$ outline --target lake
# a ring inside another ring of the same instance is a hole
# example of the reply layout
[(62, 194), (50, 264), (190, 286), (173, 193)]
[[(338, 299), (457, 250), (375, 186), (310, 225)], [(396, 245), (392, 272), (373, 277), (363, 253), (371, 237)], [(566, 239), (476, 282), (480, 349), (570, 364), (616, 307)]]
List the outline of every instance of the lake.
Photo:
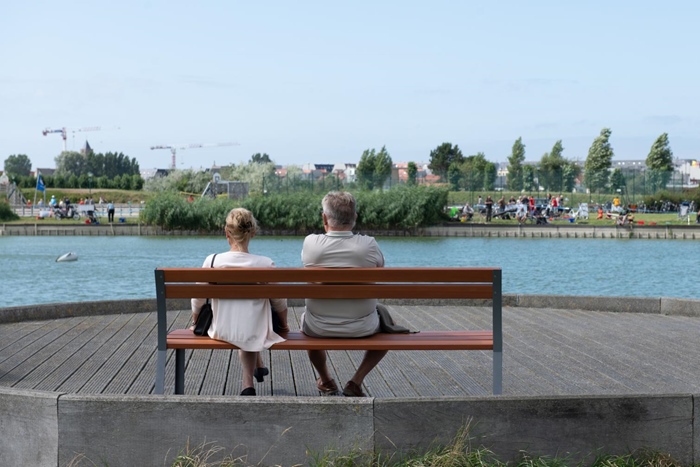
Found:
[[(626, 296), (695, 298), (700, 254), (700, 243), (679, 240), (515, 238), (416, 238), (377, 237), (388, 267), (445, 267), (452, 266), (501, 267), (503, 271), (503, 293), (532, 294)], [(146, 237), (0, 236), (1, 286), (4, 307), (46, 303), (130, 299), (155, 297), (153, 270), (157, 267), (199, 267), (209, 253), (227, 251), (225, 237)], [(258, 237), (251, 242), (251, 252), (271, 257), (279, 267), (300, 267), (303, 237)], [(54, 259), (67, 252), (76, 252), (79, 261), (57, 263)]]

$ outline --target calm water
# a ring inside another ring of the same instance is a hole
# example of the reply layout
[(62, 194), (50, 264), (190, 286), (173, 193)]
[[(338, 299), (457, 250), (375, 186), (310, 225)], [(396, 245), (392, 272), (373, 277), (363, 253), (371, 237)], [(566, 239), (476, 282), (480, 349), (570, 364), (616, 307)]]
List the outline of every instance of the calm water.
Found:
[[(490, 266), (503, 268), (504, 293), (534, 294), (675, 297), (696, 298), (700, 242), (664, 240), (478, 238), (378, 238), (388, 266)], [(155, 297), (153, 270), (157, 267), (199, 267), (208, 253), (226, 251), (225, 238), (109, 237), (0, 237), (0, 285), (4, 307), (44, 303), (145, 298)], [(253, 240), (250, 251), (272, 257), (279, 267), (301, 267), (300, 252), (303, 238), (260, 237)], [(80, 255), (77, 262), (55, 263), (57, 257), (71, 251)]]

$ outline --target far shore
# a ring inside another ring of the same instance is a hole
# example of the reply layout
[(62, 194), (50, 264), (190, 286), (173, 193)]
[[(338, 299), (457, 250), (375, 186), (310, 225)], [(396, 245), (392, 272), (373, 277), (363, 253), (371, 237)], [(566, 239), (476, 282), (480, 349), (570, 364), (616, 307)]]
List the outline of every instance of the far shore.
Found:
[[(462, 223), (454, 222), (435, 226), (418, 228), (410, 230), (368, 230), (356, 229), (357, 233), (382, 237), (468, 237), (511, 238), (515, 237), (536, 238), (587, 238), (700, 240), (700, 224), (682, 225), (636, 225), (632, 226), (598, 225), (559, 222), (542, 225), (527, 224), (525, 225), (511, 224)], [(66, 223), (44, 223), (40, 221), (21, 223), (12, 223), (0, 224), (0, 236), (211, 236), (222, 235), (222, 232), (210, 232), (175, 230), (167, 230), (159, 227), (136, 223), (130, 219), (125, 222), (92, 224)], [(306, 231), (262, 229), (259, 234), (269, 236), (304, 236), (311, 232)]]

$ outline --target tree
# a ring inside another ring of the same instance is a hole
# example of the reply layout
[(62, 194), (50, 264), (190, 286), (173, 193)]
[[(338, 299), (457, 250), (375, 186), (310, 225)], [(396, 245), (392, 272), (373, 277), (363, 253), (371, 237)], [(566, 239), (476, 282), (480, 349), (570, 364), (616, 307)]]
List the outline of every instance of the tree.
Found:
[(567, 161), (563, 168), (562, 173), (562, 182), (563, 186), (561, 190), (571, 192), (575, 189), (576, 178), (580, 175), (581, 169), (579, 165), (572, 161)]
[(416, 162), (408, 162), (407, 167), (407, 183), (410, 185), (415, 185), (416, 183), (418, 169), (416, 164), (414, 163)]
[(669, 142), (667, 133), (663, 133), (654, 142), (646, 159), (646, 165), (650, 172), (648, 178), (651, 187), (653, 191), (664, 188), (667, 184), (673, 172), (673, 154)]
[[(496, 165), (487, 160), (484, 153), (480, 152), (475, 155), (466, 157), (462, 163), (454, 166), (459, 167), (460, 175), (460, 181), (466, 190), (471, 191), (479, 191), (483, 190), (492, 191), (494, 186), (497, 172)], [(450, 178), (450, 182), (454, 181)]]
[(610, 187), (614, 193), (618, 190), (623, 190), (626, 184), (626, 181), (621, 169), (616, 167), (612, 172), (610, 176)]
[(23, 154), (19, 154), (15, 155), (10, 155), (4, 162), (4, 172), (9, 176), (24, 177), (29, 176), (31, 171), (32, 165), (31, 161), (27, 155)]
[(614, 153), (609, 141), (611, 130), (604, 127), (589, 149), (588, 155), (585, 164), (585, 184), (592, 192), (602, 190), (607, 186), (609, 177), (608, 173), (611, 166)]
[(540, 161), (539, 172), (539, 182), (547, 191), (556, 192), (561, 192), (563, 187), (563, 169), (567, 162), (562, 156), (563, 148), (561, 140), (558, 140), (554, 145), (550, 153), (545, 153)]
[(451, 143), (445, 142), (430, 152), (430, 160), (429, 167), (433, 172), (435, 174), (445, 178), (449, 168), (453, 163), (460, 164), (464, 161), (464, 157), (457, 144), (453, 147)]
[(522, 144), (522, 138), (520, 137), (513, 143), (511, 155), (508, 158), (508, 166), (507, 185), (509, 190), (514, 191), (521, 191), (523, 188), (523, 163), (525, 160), (525, 145)]
[(252, 163), (263, 164), (267, 163), (271, 163), (274, 161), (272, 161), (267, 153), (257, 153), (252, 155), (249, 162)]
[(374, 187), (374, 178), (376, 158), (375, 149), (366, 149), (363, 153), (357, 166), (356, 171), (356, 175), (359, 186), (365, 189), (372, 190)]
[(386, 179), (390, 177), (393, 164), (393, 162), (385, 146), (383, 146), (379, 152), (375, 155), (374, 170), (374, 182), (376, 187), (383, 189)]

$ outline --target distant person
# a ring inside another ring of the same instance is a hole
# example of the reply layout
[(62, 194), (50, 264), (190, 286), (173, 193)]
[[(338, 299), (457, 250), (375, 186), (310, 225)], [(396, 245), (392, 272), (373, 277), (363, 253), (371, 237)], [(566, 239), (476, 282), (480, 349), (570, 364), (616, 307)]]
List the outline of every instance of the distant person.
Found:
[(107, 205), (108, 218), (108, 222), (112, 223), (114, 221), (115, 207), (111, 200), (109, 201)]
[(474, 214), (474, 210), (467, 201), (462, 209), (462, 217), (466, 220), (464, 221), (468, 221), (472, 220)]
[(490, 222), (492, 220), (493, 202), (491, 196), (487, 196), (485, 203), (486, 211), (486, 222)]

